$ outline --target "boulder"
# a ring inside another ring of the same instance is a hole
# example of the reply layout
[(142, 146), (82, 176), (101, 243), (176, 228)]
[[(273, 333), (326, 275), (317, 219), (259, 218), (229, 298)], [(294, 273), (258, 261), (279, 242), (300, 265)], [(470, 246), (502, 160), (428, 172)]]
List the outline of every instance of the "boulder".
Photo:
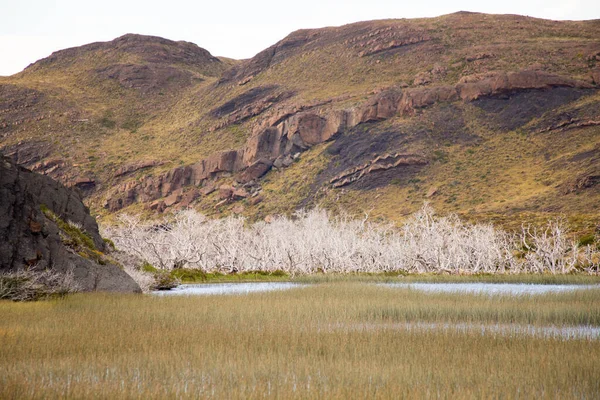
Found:
[(156, 201), (154, 201), (154, 202), (150, 204), (149, 209), (153, 211), (162, 212), (166, 209), (166, 205), (165, 205), (164, 201), (160, 200)]
[(247, 183), (257, 179), (261, 177), (267, 173), (271, 168), (273, 164), (269, 160), (265, 159), (259, 159), (246, 168), (240, 175), (237, 180), (241, 183)]
[(218, 194), (219, 199), (225, 200), (231, 198), (235, 189), (233, 186), (227, 185), (221, 185), (219, 189)]
[(193, 189), (183, 194), (179, 202), (179, 206), (183, 208), (186, 208), (190, 206), (200, 195), (199, 191), (197, 189)]
[(251, 198), (248, 202), (249, 205), (254, 206), (260, 203), (264, 200), (264, 197), (260, 195), (257, 194), (256, 196)]
[(273, 163), (273, 167), (279, 169), (283, 168), (283, 157), (279, 156)]
[(293, 159), (290, 155), (286, 155), (282, 161), (282, 165), (285, 167), (288, 167), (292, 165), (293, 163)]
[(164, 203), (166, 207), (170, 207), (174, 205), (180, 201), (182, 197), (180, 191), (176, 191), (178, 192), (173, 193), (165, 198), (164, 201)]
[(240, 200), (249, 197), (249, 193), (243, 188), (237, 188), (235, 189), (234, 189), (231, 195), (232, 199), (235, 200)]
[(421, 72), (416, 75), (413, 81), (413, 85), (416, 86), (420, 86), (429, 84), (432, 80), (432, 74), (429, 72)]
[(215, 186), (214, 182), (208, 182), (200, 189), (200, 193), (204, 196), (207, 196), (212, 193), (216, 190), (216, 184)]
[(428, 191), (426, 195), (427, 198), (430, 198), (437, 194), (438, 190), (438, 188), (436, 187), (431, 187)]

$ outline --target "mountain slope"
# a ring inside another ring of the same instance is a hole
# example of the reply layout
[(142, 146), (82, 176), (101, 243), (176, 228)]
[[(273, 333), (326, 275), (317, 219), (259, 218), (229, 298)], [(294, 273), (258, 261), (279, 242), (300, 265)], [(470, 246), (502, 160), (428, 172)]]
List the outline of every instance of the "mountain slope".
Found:
[[(509, 226), (517, 214), (533, 219), (564, 213), (589, 230), (597, 221), (600, 204), (600, 21), (558, 22), (517, 16), (458, 13), (431, 19), (368, 21), (339, 27), (297, 31), (249, 60), (238, 62), (216, 58), (194, 45), (134, 35), (60, 52), (27, 68), (24, 72), (0, 81), (0, 146), (21, 163), (83, 189), (93, 210), (106, 213), (129, 207), (151, 213), (192, 205), (210, 214), (237, 211), (256, 218), (316, 204), (398, 220), (428, 199), (440, 210), (463, 213), (476, 218), (494, 218)], [(216, 191), (211, 188), (234, 184)]]

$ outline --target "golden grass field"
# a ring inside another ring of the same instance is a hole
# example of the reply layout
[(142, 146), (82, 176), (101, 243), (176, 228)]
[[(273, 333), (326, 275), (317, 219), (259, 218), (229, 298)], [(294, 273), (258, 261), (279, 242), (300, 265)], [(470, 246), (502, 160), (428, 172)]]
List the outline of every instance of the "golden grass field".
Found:
[(80, 294), (60, 300), (32, 303), (0, 302), (0, 398), (384, 398), (599, 398), (600, 343), (596, 340), (570, 340), (447, 330), (411, 330), (400, 328), (407, 323), (469, 323), (486, 325), (575, 326), (600, 326), (600, 290), (516, 298), (467, 295), (427, 294), (409, 290), (391, 289), (360, 282), (338, 280), (287, 291), (234, 296), (161, 297), (126, 295)]

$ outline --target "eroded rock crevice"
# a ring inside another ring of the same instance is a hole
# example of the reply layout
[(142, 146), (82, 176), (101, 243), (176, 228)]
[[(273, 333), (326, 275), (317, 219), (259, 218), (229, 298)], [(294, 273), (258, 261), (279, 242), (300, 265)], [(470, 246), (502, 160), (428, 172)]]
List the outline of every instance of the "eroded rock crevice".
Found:
[(424, 156), (415, 154), (402, 154), (396, 153), (394, 154), (385, 154), (377, 157), (364, 164), (343, 172), (332, 179), (329, 182), (333, 188), (337, 188), (349, 185), (361, 179), (374, 172), (387, 170), (404, 166), (420, 165), (424, 165), (428, 163), (427, 159)]

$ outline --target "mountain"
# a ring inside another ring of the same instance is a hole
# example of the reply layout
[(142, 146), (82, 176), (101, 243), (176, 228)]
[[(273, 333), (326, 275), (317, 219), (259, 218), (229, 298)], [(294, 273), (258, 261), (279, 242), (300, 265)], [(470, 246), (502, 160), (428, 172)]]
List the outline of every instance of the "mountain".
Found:
[(315, 205), (358, 213), (369, 212), (372, 217), (398, 221), (428, 200), (441, 212), (456, 212), (474, 219), (490, 219), (507, 226), (566, 214), (581, 230), (592, 230), (600, 215), (600, 20), (557, 22), (513, 15), (491, 15), (461, 12), (435, 18), (362, 22), (338, 27), (297, 31), (250, 59), (239, 61), (216, 57), (191, 43), (134, 35), (57, 52), (13, 76), (0, 79), (0, 148), (17, 162), (81, 190), (92, 210), (104, 217), (123, 210), (150, 214), (193, 206), (210, 215), (240, 213), (255, 218)]

